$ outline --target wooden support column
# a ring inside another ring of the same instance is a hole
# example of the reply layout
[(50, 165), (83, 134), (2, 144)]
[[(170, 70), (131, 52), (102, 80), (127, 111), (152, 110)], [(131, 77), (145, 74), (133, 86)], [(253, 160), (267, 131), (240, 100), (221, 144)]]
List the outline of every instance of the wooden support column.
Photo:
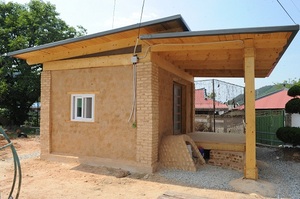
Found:
[(252, 179), (257, 180), (258, 178), (258, 172), (256, 164), (256, 134), (255, 111), (255, 49), (253, 44), (253, 40), (245, 40), (244, 61), (244, 69), (245, 91), (245, 110), (246, 132), (246, 155), (245, 153), (246, 158), (244, 172), (244, 177), (248, 179)]

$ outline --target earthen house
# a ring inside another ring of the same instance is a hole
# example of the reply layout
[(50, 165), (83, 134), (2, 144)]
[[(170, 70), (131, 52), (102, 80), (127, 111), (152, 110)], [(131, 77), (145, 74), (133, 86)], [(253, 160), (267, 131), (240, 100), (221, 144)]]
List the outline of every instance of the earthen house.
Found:
[(162, 137), (167, 135), (186, 134), (194, 131), (194, 77), (241, 77), (245, 78), (246, 112), (246, 127), (245, 178), (257, 179), (255, 140), (255, 77), (267, 77), (274, 68), (296, 34), (299, 29), (298, 25), (286, 26), (202, 31), (191, 31), (180, 15), (165, 18), (72, 39), (65, 40), (8, 53), (8, 56), (26, 60), (29, 65), (43, 63), (43, 69), (41, 77), (41, 157), (48, 159), (75, 159), (80, 162), (101, 165), (105, 165), (134, 170), (154, 172), (159, 164), (159, 149)]

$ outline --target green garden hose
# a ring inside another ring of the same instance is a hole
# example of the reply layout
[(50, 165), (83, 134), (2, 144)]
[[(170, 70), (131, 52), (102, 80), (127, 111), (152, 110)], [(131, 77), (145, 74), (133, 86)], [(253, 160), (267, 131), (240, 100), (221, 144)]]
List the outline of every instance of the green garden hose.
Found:
[(0, 150), (7, 148), (5, 147), (10, 147), (13, 155), (14, 169), (14, 177), (10, 193), (9, 194), (8, 199), (13, 199), (13, 196), (12, 196), (15, 189), (17, 179), (18, 177), (18, 184), (16, 196), (15, 198), (18, 199), (19, 197), (20, 192), (21, 188), (22, 175), (21, 170), (21, 166), (20, 161), (15, 148), (7, 135), (1, 127), (0, 128), (0, 136), (3, 136), (6, 140), (9, 143), (3, 146), (0, 146)]

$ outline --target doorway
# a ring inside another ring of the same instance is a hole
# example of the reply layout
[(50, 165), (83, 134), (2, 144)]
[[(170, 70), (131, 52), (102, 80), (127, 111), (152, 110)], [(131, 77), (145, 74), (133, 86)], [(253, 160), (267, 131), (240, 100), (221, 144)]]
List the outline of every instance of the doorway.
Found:
[(175, 83), (174, 82), (173, 91), (173, 131), (174, 135), (178, 135), (183, 133), (183, 93), (183, 86), (179, 84)]

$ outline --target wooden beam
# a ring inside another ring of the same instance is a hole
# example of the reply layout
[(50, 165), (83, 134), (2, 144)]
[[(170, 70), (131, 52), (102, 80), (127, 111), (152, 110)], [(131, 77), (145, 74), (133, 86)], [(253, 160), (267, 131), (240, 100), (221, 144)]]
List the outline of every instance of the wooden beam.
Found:
[(167, 59), (173, 60), (190, 61), (188, 60), (195, 61), (216, 60), (241, 60), (241, 57), (243, 57), (243, 50), (238, 50), (235, 49), (231, 50), (221, 50), (193, 51), (187, 51), (167, 52), (160, 52), (159, 54)]
[(87, 68), (104, 67), (123, 66), (132, 65), (131, 59), (132, 55), (133, 54), (124, 54), (126, 55), (122, 55), (106, 56), (100, 57), (82, 58), (78, 59), (62, 60), (58, 61), (46, 62), (43, 66), (43, 70), (65, 70), (70, 69)]
[[(192, 69), (192, 70), (196, 69), (201, 70), (205, 69), (206, 70), (225, 69), (233, 70), (238, 69), (243, 69), (244, 67), (244, 60), (242, 59), (240, 60), (215, 60), (209, 61), (211, 60), (201, 61), (178, 61), (176, 60), (172, 61), (173, 64), (180, 67), (182, 69), (189, 70), (187, 69)], [(267, 70), (272, 68), (273, 60), (270, 60), (266, 61), (256, 61), (255, 64), (256, 69), (261, 70)]]
[(166, 60), (155, 53), (151, 53), (151, 61), (156, 64), (161, 68), (178, 76), (181, 78), (193, 83), (194, 81), (194, 77), (182, 70), (175, 66), (171, 63)]
[(185, 70), (194, 77), (243, 77), (244, 75), (244, 70), (242, 69), (238, 70)]
[(245, 144), (243, 143), (229, 143), (211, 142), (199, 141), (195, 141), (195, 144), (199, 147), (201, 146), (202, 148), (207, 149), (221, 150), (230, 151), (241, 152), (245, 152)]
[[(48, 53), (49, 50), (45, 49), (40, 51), (44, 54), (42, 56), (39, 52), (37, 56), (30, 57), (26, 60), (29, 65), (48, 62), (53, 61), (75, 57), (87, 55), (102, 52), (123, 48), (134, 46), (136, 42), (136, 38), (134, 37), (132, 38), (119, 40), (117, 41), (113, 41), (105, 43), (90, 45), (88, 43), (85, 45), (81, 44), (77, 46), (73, 45), (72, 47), (67, 44), (58, 48), (61, 49), (56, 51), (58, 52), (52, 53)], [(54, 48), (51, 49), (55, 49), (55, 46)]]
[(258, 178), (258, 172), (256, 164), (256, 139), (255, 106), (255, 50), (253, 40), (245, 40), (244, 59), (244, 69), (245, 91), (245, 110), (246, 132), (246, 157), (244, 173), (244, 177), (248, 179), (252, 179), (257, 180)]
[(214, 50), (219, 49), (217, 50), (224, 49), (240, 49), (244, 48), (243, 41), (241, 40), (237, 40), (233, 41), (224, 41), (214, 42), (194, 43), (190, 43), (184, 44), (180, 43), (176, 44), (167, 44), (169, 43), (163, 44), (153, 45), (151, 48), (151, 52), (155, 52), (178, 51), (189, 51), (210, 50)]
[(180, 64), (175, 61), (176, 65), (183, 69), (188, 70), (222, 70), (226, 69), (231, 70), (243, 69), (243, 64), (241, 63), (228, 63), (224, 62), (222, 63), (213, 63), (201, 64), (195, 63), (191, 64), (185, 63)]

